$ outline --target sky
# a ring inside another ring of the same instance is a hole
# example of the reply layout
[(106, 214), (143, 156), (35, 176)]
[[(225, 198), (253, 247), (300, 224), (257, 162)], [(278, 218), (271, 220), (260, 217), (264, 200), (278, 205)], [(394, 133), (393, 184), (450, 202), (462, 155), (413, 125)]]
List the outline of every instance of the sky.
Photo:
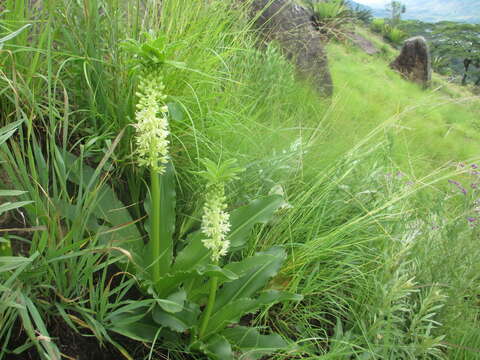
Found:
[(356, 0), (356, 2), (366, 5), (378, 8), (383, 8), (387, 2), (387, 0)]

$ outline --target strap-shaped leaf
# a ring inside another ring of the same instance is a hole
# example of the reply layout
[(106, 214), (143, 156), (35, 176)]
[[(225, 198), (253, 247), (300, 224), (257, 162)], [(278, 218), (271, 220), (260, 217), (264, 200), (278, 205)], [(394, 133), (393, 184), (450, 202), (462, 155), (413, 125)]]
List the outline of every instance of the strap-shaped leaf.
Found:
[[(140, 262), (144, 259), (142, 255), (143, 241), (142, 237), (136, 225), (125, 205), (119, 200), (111, 187), (104, 183), (99, 190), (98, 197), (98, 205), (94, 212), (97, 218), (107, 221), (111, 226), (110, 231), (104, 233), (101, 237), (102, 241), (106, 243), (111, 242), (116, 246), (121, 247), (130, 252), (136, 262)], [(95, 176), (95, 170), (87, 165), (80, 163), (80, 159), (71, 153), (64, 153), (65, 164), (69, 170), (68, 174), (69, 180), (85, 188)]]
[(230, 216), (231, 227), (231, 231), (228, 238), (229, 238), (231, 245), (231, 249), (237, 250), (243, 248), (252, 229), (255, 224), (261, 223), (265, 224), (272, 218), (274, 213), (284, 202), (282, 196), (278, 195), (270, 195), (265, 197), (257, 199), (248, 204), (233, 211)]
[(182, 289), (181, 290), (168, 296), (167, 299), (156, 299), (157, 304), (166, 312), (171, 313), (177, 313), (183, 310), (184, 304), (187, 296), (186, 292)]
[(157, 292), (158, 296), (168, 296), (177, 289), (183, 283), (188, 280), (195, 278), (198, 274), (195, 269), (191, 269), (191, 271), (179, 271), (172, 273), (168, 274), (164, 277), (154, 284), (155, 291)]
[(201, 349), (210, 359), (217, 360), (233, 360), (234, 358), (231, 346), (229, 342), (223, 337), (219, 335), (215, 335), (210, 338), (207, 342), (201, 345)]
[(241, 277), (224, 285), (222, 289), (218, 292), (214, 309), (214, 313), (227, 304), (241, 298), (246, 298), (251, 297), (259, 290), (263, 288), (270, 278), (276, 275), (286, 257), (285, 251), (279, 247), (273, 247), (267, 251), (258, 253), (240, 262), (227, 265), (225, 268), (232, 271)]
[(147, 300), (141, 300), (133, 301), (123, 306), (108, 314), (105, 319), (106, 320), (114, 324), (124, 323), (127, 324), (133, 323), (143, 318), (150, 310), (154, 305), (154, 300), (149, 299)]
[(51, 360), (61, 360), (60, 352), (55, 343), (51, 341), (46, 325), (37, 308), (31, 299), (22, 292), (18, 297), (19, 304), (22, 306), (19, 310), (20, 317), (22, 321), (22, 326), (31, 340), (35, 345), (41, 358)]
[(219, 332), (228, 325), (234, 323), (238, 323), (242, 317), (248, 314), (256, 312), (259, 308), (280, 302), (289, 301), (300, 301), (303, 296), (275, 290), (264, 291), (257, 299), (244, 298), (238, 299), (227, 304), (218, 309), (211, 318), (205, 334), (206, 337)]
[(167, 327), (174, 331), (179, 332), (183, 332), (195, 326), (198, 322), (198, 318), (200, 314), (200, 309), (198, 305), (194, 303), (186, 303), (182, 311), (175, 313), (169, 313), (163, 310), (159, 307), (155, 307), (152, 315), (155, 322), (163, 327)]
[(259, 359), (281, 349), (284, 349), (289, 345), (282, 337), (277, 334), (265, 335), (260, 334), (256, 328), (240, 326), (223, 330), (221, 334), (233, 345), (241, 350), (242, 354), (238, 359)]
[(8, 211), (10, 211), (27, 205), (33, 203), (33, 201), (19, 201), (21, 202), (16, 202), (10, 203), (12, 202), (6, 202), (0, 205), (0, 215)]
[(209, 264), (210, 252), (202, 243), (203, 235), (199, 230), (189, 236), (187, 240), (188, 244), (178, 253), (170, 273), (155, 284), (155, 288), (159, 295), (166, 296), (176, 289), (181, 282), (188, 280), (193, 280), (198, 275), (196, 269), (200, 266)]
[(15, 31), (12, 32), (4, 37), (0, 38), (0, 49), (2, 49), (3, 44), (9, 40), (10, 40), (17, 36), (26, 29), (32, 25), (30, 24), (25, 24), (25, 25)]
[(32, 259), (21, 256), (0, 256), (0, 273), (17, 269), (18, 268), (28, 264), (32, 262)]
[(202, 241), (205, 237), (201, 231), (197, 231), (190, 235), (187, 239), (187, 245), (180, 251), (176, 257), (175, 263), (172, 267), (172, 272), (183, 271), (190, 271), (194, 269), (200, 265), (206, 265), (209, 261), (210, 255), (210, 251), (203, 245)]
[(0, 190), (0, 197), (7, 196), (19, 196), (24, 194), (28, 192), (24, 191), (18, 190)]
[(108, 315), (105, 319), (111, 324), (108, 329), (135, 340), (149, 342), (153, 342), (157, 333), (160, 328), (153, 320), (150, 311), (154, 300), (149, 299), (147, 300), (134, 301), (116, 310)]
[(9, 124), (1, 128), (0, 129), (0, 145), (4, 143), (11, 136), (12, 136), (23, 121), (24, 120), (19, 120), (17, 121)]
[(205, 275), (209, 277), (213, 277), (213, 276), (217, 277), (217, 278), (220, 284), (221, 283), (228, 281), (232, 281), (238, 279), (238, 275), (235, 273), (227, 269), (222, 268), (216, 265), (210, 264), (206, 265), (201, 265), (197, 267), (197, 271), (199, 275)]
[(146, 342), (153, 342), (158, 332), (161, 328), (148, 316), (136, 322), (132, 323), (122, 323), (114, 324), (108, 328), (110, 330), (134, 340)]

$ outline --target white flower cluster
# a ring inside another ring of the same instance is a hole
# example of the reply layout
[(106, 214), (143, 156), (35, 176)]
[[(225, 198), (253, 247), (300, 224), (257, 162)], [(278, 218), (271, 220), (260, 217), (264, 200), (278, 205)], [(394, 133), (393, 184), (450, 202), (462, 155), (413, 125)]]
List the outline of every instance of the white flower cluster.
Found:
[(168, 127), (168, 107), (159, 105), (166, 97), (163, 93), (164, 87), (161, 76), (152, 76), (149, 78), (144, 77), (140, 82), (137, 94), (139, 100), (135, 116), (137, 122), (134, 126), (136, 129), (137, 135), (135, 140), (136, 144), (136, 153), (138, 156), (138, 162), (140, 166), (145, 166), (156, 172), (163, 174), (168, 160), (168, 148), (169, 142), (167, 138), (169, 134)]
[(207, 199), (204, 208), (204, 214), (202, 218), (202, 232), (209, 238), (202, 240), (205, 247), (212, 250), (212, 261), (217, 262), (222, 256), (226, 256), (230, 243), (226, 238), (226, 236), (230, 230), (229, 215), (225, 210), (227, 206), (224, 194), (223, 184), (217, 184), (213, 185), (210, 185), (210, 190), (207, 195)]

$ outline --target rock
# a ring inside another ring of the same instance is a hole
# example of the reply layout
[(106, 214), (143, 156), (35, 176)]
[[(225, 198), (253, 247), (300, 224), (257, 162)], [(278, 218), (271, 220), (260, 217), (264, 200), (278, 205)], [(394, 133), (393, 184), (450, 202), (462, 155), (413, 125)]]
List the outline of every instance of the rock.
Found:
[(295, 63), (298, 75), (302, 78), (310, 82), (320, 94), (328, 96), (332, 95), (333, 87), (326, 54), (322, 44), (320, 34), (314, 29), (312, 21), (312, 15), (309, 11), (290, 0), (253, 0), (251, 3), (251, 15), (254, 20), (255, 27), (259, 29), (266, 41), (277, 41), (280, 45), (286, 57)]
[(378, 53), (379, 51), (376, 47), (372, 42), (361, 35), (356, 33), (351, 33), (353, 34), (349, 34), (349, 37), (354, 44), (360, 48), (366, 53), (370, 55), (373, 55)]
[(405, 77), (410, 80), (426, 87), (429, 85), (431, 78), (431, 62), (429, 48), (427, 43), (424, 37), (419, 36), (410, 38), (405, 41), (400, 54), (390, 65), (391, 68), (398, 71)]

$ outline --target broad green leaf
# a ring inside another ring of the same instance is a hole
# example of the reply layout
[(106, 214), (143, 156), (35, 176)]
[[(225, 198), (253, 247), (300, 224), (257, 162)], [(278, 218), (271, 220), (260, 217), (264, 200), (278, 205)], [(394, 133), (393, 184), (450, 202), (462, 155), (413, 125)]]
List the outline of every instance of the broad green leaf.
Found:
[(180, 251), (176, 257), (175, 263), (172, 267), (172, 272), (181, 271), (189, 271), (201, 265), (206, 265), (209, 261), (210, 255), (210, 251), (203, 245), (202, 240), (204, 239), (204, 235), (201, 231), (197, 231), (189, 236), (187, 239), (188, 244)]
[(209, 359), (220, 360), (233, 360), (234, 358), (231, 346), (229, 342), (223, 337), (219, 335), (214, 335), (206, 342), (200, 347), (202, 351), (208, 355)]
[(210, 251), (201, 243), (203, 235), (199, 230), (188, 237), (187, 241), (188, 243), (177, 255), (170, 274), (160, 280), (155, 286), (156, 291), (161, 295), (167, 295), (176, 288), (183, 282), (187, 280), (194, 280), (197, 274), (196, 270), (199, 266), (208, 264), (210, 256)]
[(157, 333), (161, 328), (148, 316), (138, 321), (133, 323), (123, 323), (115, 324), (108, 328), (110, 330), (134, 340), (146, 342), (153, 342), (155, 339)]
[(175, 121), (181, 122), (184, 118), (185, 117), (183, 108), (181, 108), (179, 104), (172, 102), (168, 102), (170, 103), (167, 103), (168, 108), (170, 117)]
[(0, 204), (0, 215), (8, 211), (15, 209), (20, 208), (29, 204), (33, 203), (33, 201), (22, 201), (20, 202), (6, 202), (2, 204)]
[(156, 299), (157, 304), (165, 311), (169, 313), (177, 313), (183, 310), (185, 300), (187, 295), (185, 291), (183, 289), (167, 297), (167, 299)]
[(274, 213), (284, 202), (283, 198), (279, 195), (274, 194), (253, 201), (247, 205), (239, 208), (233, 211), (230, 216), (231, 227), (231, 231), (228, 237), (231, 243), (231, 248), (235, 250), (241, 249), (245, 244), (248, 239), (248, 237), (255, 224), (261, 223), (265, 224), (272, 218)]
[(185, 271), (187, 272), (179, 271), (168, 274), (164, 277), (154, 284), (154, 288), (159, 296), (166, 296), (170, 294), (177, 289), (181, 284), (187, 280), (192, 279), (198, 276), (197, 272), (193, 269), (190, 271)]
[(197, 325), (199, 316), (201, 312), (199, 307), (197, 304), (188, 302), (184, 307), (182, 311), (175, 313), (170, 313), (166, 312), (159, 307), (155, 307), (152, 314), (154, 321), (163, 327), (167, 327), (174, 331), (179, 332), (183, 332)]
[(274, 290), (270, 290), (262, 293), (257, 299), (241, 298), (228, 303), (215, 311), (210, 320), (205, 335), (206, 336), (217, 333), (230, 324), (238, 323), (242, 317), (250, 313), (254, 313), (261, 307), (272, 305), (279, 302), (290, 301), (298, 301), (302, 299), (301, 295), (292, 294), (287, 292), (283, 292)]
[(201, 265), (197, 267), (197, 271), (199, 275), (205, 275), (209, 277), (213, 277), (214, 276), (218, 278), (220, 283), (221, 282), (228, 281), (232, 281), (238, 279), (238, 275), (233, 272), (227, 269), (223, 269), (220, 267), (216, 265), (210, 264), (206, 265)]
[(240, 349), (243, 354), (238, 357), (243, 360), (252, 359), (259, 359), (276, 351), (287, 348), (288, 344), (279, 334), (263, 335), (256, 329), (249, 327), (239, 326), (238, 327), (228, 328), (222, 331), (221, 335), (222, 335), (232, 344)]
[(140, 300), (134, 301), (112, 312), (106, 316), (105, 320), (111, 324), (108, 329), (135, 340), (149, 342), (153, 342), (156, 334), (159, 330), (159, 327), (153, 320), (150, 313), (150, 309), (154, 306), (154, 299), (149, 299), (147, 300)]
[(252, 297), (256, 292), (264, 287), (271, 277), (276, 275), (286, 257), (285, 251), (279, 247), (273, 247), (267, 251), (258, 253), (240, 262), (225, 266), (225, 269), (233, 271), (235, 273), (240, 274), (241, 278), (225, 284), (218, 293), (214, 309), (214, 312), (231, 302), (241, 298), (245, 298)]

